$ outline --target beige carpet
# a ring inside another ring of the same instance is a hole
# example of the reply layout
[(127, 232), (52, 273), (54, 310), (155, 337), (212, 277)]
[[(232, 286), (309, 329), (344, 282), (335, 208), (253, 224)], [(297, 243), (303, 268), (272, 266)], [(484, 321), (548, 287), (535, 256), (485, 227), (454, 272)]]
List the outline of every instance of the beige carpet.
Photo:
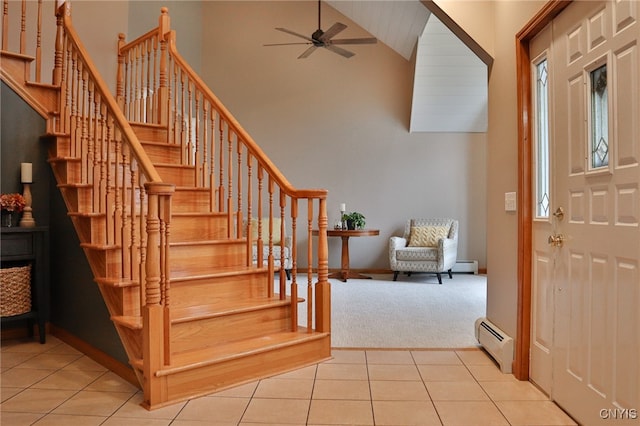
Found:
[[(402, 275), (393, 283), (391, 275), (378, 275), (369, 280), (350, 279), (345, 283), (332, 279), (332, 346), (336, 348), (466, 348), (478, 346), (474, 333), (474, 321), (486, 314), (486, 275), (454, 274), (452, 280), (443, 275), (443, 284), (439, 285), (435, 276), (427, 274), (415, 274), (410, 277)], [(306, 323), (306, 304), (299, 304), (299, 322), (302, 326)], [(306, 276), (298, 275), (298, 283), (306, 283)], [(300, 284), (300, 296), (304, 291)]]

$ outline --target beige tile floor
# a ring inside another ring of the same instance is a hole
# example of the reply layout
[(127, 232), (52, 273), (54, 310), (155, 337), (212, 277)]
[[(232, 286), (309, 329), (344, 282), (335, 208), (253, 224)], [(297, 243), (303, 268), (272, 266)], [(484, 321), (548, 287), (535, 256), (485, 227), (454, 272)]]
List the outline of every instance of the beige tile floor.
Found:
[(1, 389), (0, 422), (3, 426), (24, 425), (113, 425), (185, 426), (208, 425), (439, 425), (576, 425), (569, 417), (532, 384), (518, 381), (511, 375), (503, 375), (482, 350), (333, 350), (333, 360), (153, 411), (147, 411), (139, 406), (143, 396), (138, 389), (54, 337), (49, 336), (46, 344), (23, 340), (3, 342), (1, 350)]

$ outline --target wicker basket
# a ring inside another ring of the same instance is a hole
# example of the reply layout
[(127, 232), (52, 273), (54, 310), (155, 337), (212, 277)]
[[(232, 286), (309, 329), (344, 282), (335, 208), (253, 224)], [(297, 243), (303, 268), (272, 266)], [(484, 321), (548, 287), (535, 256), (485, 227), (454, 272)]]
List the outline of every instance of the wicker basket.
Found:
[(19, 315), (31, 311), (31, 265), (26, 266), (5, 268), (0, 269), (0, 316), (5, 317)]

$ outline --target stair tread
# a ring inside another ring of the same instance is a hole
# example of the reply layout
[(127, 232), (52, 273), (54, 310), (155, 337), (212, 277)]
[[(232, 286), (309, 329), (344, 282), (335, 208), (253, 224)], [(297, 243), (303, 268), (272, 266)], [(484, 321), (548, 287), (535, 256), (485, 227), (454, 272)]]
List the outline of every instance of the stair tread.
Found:
[(156, 376), (164, 376), (195, 368), (270, 351), (276, 348), (295, 345), (303, 342), (327, 337), (330, 333), (318, 332), (308, 332), (306, 328), (300, 326), (297, 331), (283, 331), (257, 337), (225, 343), (215, 342), (209, 347), (173, 354), (170, 365), (156, 372)]
[[(270, 298), (248, 298), (240, 300), (233, 300), (223, 299), (221, 302), (213, 304), (189, 306), (181, 308), (171, 308), (171, 323), (178, 323), (198, 320), (206, 318), (212, 318), (272, 308), (285, 306), (290, 304), (291, 299), (288, 297), (282, 300), (277, 296)], [(305, 300), (298, 297), (298, 304)]]
[(269, 269), (265, 267), (247, 266), (231, 266), (229, 267), (216, 267), (215, 270), (209, 273), (194, 273), (189, 270), (174, 271), (171, 275), (171, 282), (177, 282), (198, 279), (215, 278), (235, 276), (240, 275), (265, 273)]

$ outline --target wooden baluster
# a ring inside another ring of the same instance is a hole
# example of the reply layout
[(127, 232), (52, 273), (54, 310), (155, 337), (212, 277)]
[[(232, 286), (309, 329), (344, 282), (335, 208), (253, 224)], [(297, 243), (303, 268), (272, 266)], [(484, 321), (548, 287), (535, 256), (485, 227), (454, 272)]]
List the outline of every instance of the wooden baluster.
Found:
[[(25, 55), (26, 53), (26, 15), (27, 5), (26, 7), (27, 2), (26, 0), (22, 0), (21, 20), (20, 31), (20, 36), (19, 40), (20, 44), (19, 50), (20, 54)], [(28, 75), (25, 75), (25, 79), (28, 80), (30, 79)]]
[(280, 272), (279, 270), (280, 296), (281, 300), (286, 300), (286, 276), (284, 260), (285, 234), (285, 217), (286, 195), (282, 189), (283, 188), (279, 188), (280, 224), (280, 240), (279, 244), (280, 254)]
[[(63, 133), (69, 134), (70, 130), (70, 117), (71, 113), (70, 106), (71, 102), (70, 83), (71, 56), (69, 50), (69, 45), (61, 35), (61, 47), (59, 55), (60, 64), (59, 69), (60, 77), (59, 75), (61, 89), (60, 98), (61, 121), (59, 125), (59, 130)], [(58, 21), (62, 21), (62, 17), (58, 17)], [(58, 27), (58, 31), (62, 32), (61, 27)]]
[(137, 245), (138, 234), (138, 229), (136, 225), (136, 216), (138, 212), (136, 211), (138, 203), (137, 195), (137, 184), (139, 180), (138, 171), (138, 165), (134, 156), (130, 156), (130, 191), (129, 195), (130, 199), (129, 203), (130, 211), (130, 227), (129, 250), (129, 257), (131, 261), (129, 272), (129, 276), (134, 280), (139, 279), (138, 271), (136, 266), (139, 264), (140, 260), (138, 256), (139, 247)]
[[(224, 201), (225, 197), (224, 190), (224, 154), (224, 127), (223, 118), (218, 112), (219, 122), (219, 178), (218, 185), (219, 183), (218, 192), (218, 211), (223, 213), (224, 209)], [(228, 229), (228, 238), (230, 235)]]
[(93, 115), (95, 110), (94, 91), (94, 83), (92, 79), (89, 79), (87, 86), (87, 116), (85, 120), (87, 124), (87, 134), (86, 138), (87, 144), (86, 183), (93, 185), (93, 168), (95, 152), (94, 128), (93, 128), (95, 116)]
[[(158, 40), (159, 36), (154, 36), (153, 39), (153, 83), (152, 106), (153, 110), (152, 123), (160, 124), (159, 106), (158, 101), (159, 103), (158, 91), (159, 93), (158, 80)], [(165, 73), (164, 77), (166, 86), (167, 82), (167, 73), (165, 68)], [(165, 104), (162, 110), (168, 111)], [(165, 117), (164, 123), (166, 126), (167, 120)], [(168, 104), (168, 98), (167, 101)]]
[(171, 129), (172, 141), (175, 144), (180, 144), (178, 134), (179, 129), (178, 126), (179, 117), (178, 108), (178, 68), (177, 64), (174, 64), (173, 71), (173, 89), (171, 92), (173, 96), (173, 115), (172, 119), (169, 124)]
[[(274, 276), (274, 268), (273, 245), (273, 234), (274, 202), (273, 198), (274, 188), (274, 183), (273, 179), (270, 174), (268, 177), (268, 184), (267, 188), (268, 192), (268, 250), (267, 258), (268, 270), (268, 281), (273, 288)], [(279, 295), (282, 297), (282, 294)]]
[(132, 279), (131, 269), (132, 261), (130, 248), (131, 234), (130, 224), (133, 219), (131, 217), (133, 206), (128, 204), (129, 200), (129, 187), (130, 179), (127, 179), (127, 173), (129, 177), (132, 175), (129, 144), (123, 143), (121, 153), (122, 159), (121, 186), (121, 207), (120, 211), (121, 223), (121, 234), (120, 238), (122, 265), (121, 267), (123, 278)]
[(122, 233), (124, 209), (122, 203), (123, 185), (125, 181), (123, 175), (124, 169), (122, 148), (123, 142), (123, 137), (120, 128), (115, 126), (114, 167), (113, 177), (114, 191), (114, 244), (121, 246), (122, 242)]
[(134, 122), (136, 113), (135, 102), (136, 97), (135, 94), (135, 81), (136, 77), (135, 70), (135, 48), (131, 48), (128, 53), (127, 70), (127, 76), (126, 80), (128, 96), (127, 102), (128, 106), (128, 112), (127, 119)]
[(8, 51), (9, 31), (9, 0), (3, 0), (3, 13), (2, 36), (2, 51)]
[(230, 238), (232, 237), (233, 227), (233, 169), (232, 165), (233, 157), (233, 133), (230, 125), (228, 125), (227, 130), (227, 201), (226, 206), (227, 218), (228, 234)]
[[(258, 163), (258, 211), (257, 216), (259, 221), (263, 218), (263, 197), (264, 175), (264, 170), (262, 166)], [(261, 232), (262, 230), (261, 223), (259, 222), (258, 231), (259, 235), (256, 243), (257, 251), (257, 267), (263, 267), (264, 263), (264, 257), (263, 253), (264, 246)], [(268, 296), (271, 297), (273, 296), (273, 285), (270, 283), (268, 283)]]
[[(167, 108), (169, 104), (168, 75), (168, 55), (167, 42), (172, 35), (170, 29), (170, 18), (168, 12), (168, 8), (162, 7), (158, 25), (159, 31), (158, 37), (160, 44), (160, 58), (159, 81), (160, 86), (158, 92), (157, 105), (159, 124), (164, 126), (167, 125), (169, 117), (169, 112)], [(176, 92), (172, 95), (176, 96)]]
[[(93, 187), (92, 196), (92, 211), (99, 211), (98, 193), (99, 191), (99, 174), (100, 144), (102, 127), (100, 123), (100, 111), (101, 97), (99, 93), (94, 93), (94, 105), (93, 120), (91, 136), (93, 149), (91, 161), (92, 161), (90, 177), (90, 183)], [(92, 81), (90, 87), (94, 86)]]
[[(107, 157), (106, 150), (108, 149), (108, 145), (107, 141), (108, 135), (107, 107), (105, 103), (101, 103), (101, 128), (100, 132), (101, 134), (99, 152), (100, 152), (99, 156), (100, 174), (98, 189), (96, 196), (98, 197), (98, 211), (106, 214), (107, 210), (106, 196), (107, 192), (107, 175), (106, 177)], [(109, 233), (105, 228), (105, 236)], [(108, 240), (108, 237), (105, 237), (105, 244)]]
[(207, 184), (209, 169), (209, 155), (208, 151), (209, 137), (209, 117), (208, 112), (209, 104), (206, 100), (204, 94), (202, 96), (203, 101), (202, 136), (202, 143), (203, 147), (202, 158), (202, 163), (201, 172), (198, 178), (199, 183), (203, 187), (208, 187), (212, 193), (213, 186)]
[(200, 160), (202, 152), (200, 133), (200, 92), (196, 91), (194, 98), (195, 105), (194, 106), (193, 119), (195, 120), (193, 132), (195, 137), (194, 140), (195, 147), (194, 160), (194, 172), (195, 174), (194, 179), (196, 187), (204, 187), (203, 183), (200, 178), (201, 176), (201, 172), (203, 169), (203, 161)]
[(240, 137), (236, 134), (237, 167), (237, 181), (236, 185), (237, 189), (237, 194), (236, 229), (237, 229), (236, 236), (238, 239), (242, 238), (242, 186), (243, 182), (242, 179), (242, 146)]
[(246, 236), (247, 246), (247, 254), (246, 265), (251, 267), (253, 260), (253, 245), (251, 229), (252, 205), (252, 189), (253, 157), (250, 152), (247, 152), (247, 220), (245, 225), (244, 223), (244, 231)]
[(80, 126), (79, 130), (80, 134), (80, 148), (81, 170), (81, 183), (86, 184), (88, 181), (88, 170), (89, 166), (88, 141), (87, 115), (86, 113), (89, 108), (86, 103), (87, 101), (87, 87), (88, 73), (84, 68), (84, 64), (81, 63), (80, 81), (81, 83), (79, 87), (80, 94), (79, 97), (79, 114)]
[(194, 160), (195, 150), (192, 130), (193, 122), (193, 102), (192, 83), (189, 77), (186, 73), (183, 73), (183, 81), (186, 80), (187, 101), (186, 116), (183, 116), (183, 121), (185, 124), (186, 130), (185, 135), (186, 139), (187, 155), (187, 159), (186, 164), (191, 166), (195, 166), (195, 158)]
[(139, 177), (138, 184), (140, 192), (140, 202), (139, 206), (140, 210), (139, 218), (140, 242), (140, 259), (139, 274), (140, 296), (140, 304), (141, 312), (146, 300), (146, 266), (147, 236), (146, 223), (148, 215), (148, 205), (146, 193), (146, 187), (143, 183), (144, 176), (140, 172)]
[(118, 60), (116, 82), (116, 100), (118, 105), (125, 115), (127, 114), (125, 106), (124, 91), (124, 81), (125, 77), (124, 73), (125, 63), (125, 54), (123, 54), (122, 50), (125, 43), (125, 33), (119, 33), (118, 38), (117, 51), (118, 49)]
[(316, 304), (315, 302), (316, 311), (315, 315), (316, 319), (316, 330), (320, 332), (330, 332), (331, 328), (331, 288), (328, 279), (328, 254), (327, 231), (327, 225), (326, 198), (321, 198), (319, 202), (318, 231), (318, 282), (316, 285)]
[(107, 117), (107, 130), (105, 142), (105, 153), (106, 157), (103, 163), (103, 169), (106, 173), (105, 186), (106, 191), (105, 196), (106, 229), (107, 241), (106, 240), (107, 245), (113, 245), (114, 241), (113, 228), (114, 230), (113, 214), (114, 210), (113, 201), (113, 178), (111, 170), (112, 158), (112, 148), (114, 137), (114, 128), (113, 117), (109, 114)]
[(314, 213), (313, 199), (309, 198), (307, 202), (308, 227), (307, 232), (307, 260), (308, 264), (307, 273), (307, 329), (312, 331), (314, 306), (313, 299), (313, 283), (312, 285), (313, 273), (313, 223)]
[(38, 0), (37, 13), (37, 38), (36, 43), (35, 66), (35, 81), (39, 83), (41, 82), (42, 53), (41, 43), (42, 35), (42, 0)]
[(135, 54), (135, 61), (133, 67), (135, 101), (134, 108), (134, 115), (132, 118), (133, 121), (140, 122), (142, 121), (142, 76), (141, 65), (142, 49), (140, 45), (138, 45), (134, 48)]
[(181, 149), (181, 164), (188, 164), (189, 155), (188, 148), (187, 138), (185, 134), (185, 113), (186, 115), (185, 106), (185, 80), (186, 76), (183, 71), (179, 70), (180, 80), (181, 84), (179, 94), (180, 95), (176, 94), (177, 98), (179, 96), (180, 113), (179, 114), (179, 123), (180, 129), (179, 134)]
[[(54, 68), (52, 74), (52, 81), (53, 85), (59, 85), (62, 81), (62, 74), (64, 50), (63, 22), (64, 10), (63, 7), (55, 10), (56, 18), (56, 34), (55, 43), (54, 64)], [(61, 93), (61, 100), (64, 99), (64, 93)], [(2, 30), (6, 30), (7, 26), (5, 24)], [(5, 9), (8, 2), (9, 1), (5, 0)], [(59, 128), (60, 131), (63, 131), (63, 128)], [(2, 49), (5, 49), (4, 45)], [(4, 36), (3, 41), (4, 43)]]
[(298, 295), (297, 274), (296, 270), (297, 266), (296, 259), (297, 235), (296, 237), (297, 227), (298, 205), (298, 199), (291, 197), (291, 230), (292, 228), (291, 237), (292, 242), (291, 245), (291, 251), (289, 254), (292, 258), (291, 281), (290, 288), (291, 286), (291, 327), (292, 331), (298, 331)]
[(216, 130), (216, 112), (212, 105), (208, 101), (207, 104), (211, 106), (211, 110), (210, 127), (211, 132), (210, 137), (210, 158), (209, 165), (210, 163), (209, 176), (210, 204), (209, 209), (210, 213), (215, 211), (216, 198), (215, 197), (216, 193), (215, 176), (215, 166)]
[(153, 114), (154, 106), (152, 97), (151, 93), (156, 89), (151, 86), (151, 64), (152, 42), (151, 40), (146, 40), (145, 45), (147, 49), (146, 54), (145, 64), (146, 74), (144, 90), (145, 98), (145, 112), (144, 123), (151, 123), (156, 124), (153, 120)]
[[(76, 97), (77, 93), (76, 89), (77, 79), (75, 78), (77, 70), (76, 65), (76, 53), (73, 51), (71, 51), (71, 67), (69, 71), (70, 85), (71, 83), (70, 92), (70, 96), (71, 102), (70, 109), (70, 138), (71, 142), (70, 147), (70, 155), (75, 157), (77, 152), (75, 144), (76, 143), (75, 136), (76, 124), (77, 116), (76, 101), (77, 101)], [(71, 47), (69, 41), (69, 49)]]

